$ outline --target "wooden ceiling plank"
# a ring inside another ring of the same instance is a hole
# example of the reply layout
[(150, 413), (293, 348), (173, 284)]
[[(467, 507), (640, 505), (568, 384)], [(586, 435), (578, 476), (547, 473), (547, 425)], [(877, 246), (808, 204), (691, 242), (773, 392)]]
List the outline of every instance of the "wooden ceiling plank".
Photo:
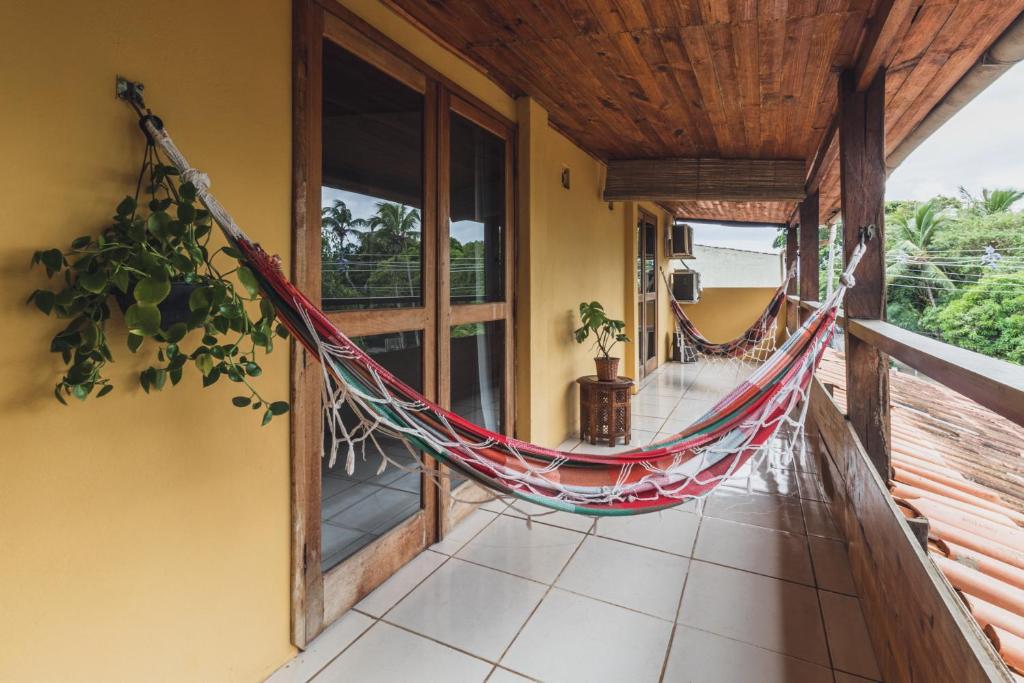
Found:
[(868, 25), (867, 34), (855, 72), (857, 90), (865, 90), (879, 71), (891, 61), (922, 0), (881, 0), (880, 5)]

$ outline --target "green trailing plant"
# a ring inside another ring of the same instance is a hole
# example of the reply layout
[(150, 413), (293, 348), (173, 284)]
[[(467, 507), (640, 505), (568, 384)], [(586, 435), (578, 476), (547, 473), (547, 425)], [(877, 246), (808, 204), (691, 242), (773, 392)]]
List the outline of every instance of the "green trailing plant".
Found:
[(595, 338), (591, 348), (597, 347), (602, 358), (609, 358), (612, 349), (618, 342), (629, 342), (629, 337), (623, 332), (625, 325), (624, 321), (612, 319), (607, 317), (602, 304), (596, 301), (579, 303), (579, 313), (582, 325), (573, 332), (577, 343), (582, 344), (593, 334)]
[(67, 398), (103, 397), (115, 388), (105, 375), (106, 365), (114, 360), (107, 325), (119, 302), (124, 309), (128, 350), (135, 354), (146, 345), (155, 348), (156, 363), (140, 372), (139, 381), (146, 394), (178, 384), (189, 364), (201, 374), (204, 388), (224, 378), (245, 388), (231, 400), (235, 406), (261, 411), (263, 424), (288, 411), (288, 402), (264, 400), (252, 381), (261, 375), (260, 356), (272, 351), (275, 336), (287, 336), (284, 327), (276, 324), (272, 303), (260, 296), (257, 280), (236, 249), (210, 245), (213, 225), (209, 212), (197, 203), (196, 187), (180, 180), (176, 168), (162, 163), (151, 145), (145, 155), (135, 194), (120, 201), (110, 224), (97, 235), (84, 235), (72, 241), (69, 250), (51, 249), (34, 252), (31, 265), (44, 268), (49, 278), (59, 280), (57, 289), (36, 289), (27, 300), (43, 313), (69, 322), (52, 338), (51, 351), (60, 354), (67, 368), (53, 391), (57, 400), (67, 405)]

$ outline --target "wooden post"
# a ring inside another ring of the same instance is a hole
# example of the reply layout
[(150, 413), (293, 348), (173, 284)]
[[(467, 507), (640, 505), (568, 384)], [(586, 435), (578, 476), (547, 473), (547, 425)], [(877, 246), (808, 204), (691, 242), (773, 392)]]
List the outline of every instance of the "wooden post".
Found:
[[(863, 92), (857, 92), (854, 71), (845, 71), (839, 80), (839, 113), (841, 198), (844, 238), (844, 263), (848, 263), (851, 254), (858, 243), (861, 227), (875, 225), (875, 238), (871, 240), (855, 274), (856, 286), (847, 292), (844, 304), (846, 317), (884, 321), (886, 300), (884, 246), (884, 198), (886, 174), (884, 140), (884, 98), (885, 72), (882, 68)], [(848, 417), (864, 448), (883, 480), (888, 480), (890, 463), (889, 375), (888, 356), (870, 344), (850, 334), (847, 327), (845, 342)]]
[[(799, 251), (798, 248), (798, 234), (796, 224), (787, 225), (786, 238), (786, 259), (785, 263), (787, 274), (797, 260)], [(787, 330), (792, 331), (799, 325), (799, 306), (787, 300), (786, 309), (786, 322)], [(789, 281), (787, 289), (787, 294), (792, 295), (797, 295), (797, 279), (795, 278)]]
[[(819, 258), (820, 254), (819, 241), (819, 196), (818, 191), (814, 191), (801, 202), (799, 210), (800, 231), (799, 238), (799, 260), (800, 264), (799, 287), (799, 296), (802, 301), (819, 301), (819, 271), (820, 267)], [(803, 321), (811, 312), (801, 309), (799, 320)]]

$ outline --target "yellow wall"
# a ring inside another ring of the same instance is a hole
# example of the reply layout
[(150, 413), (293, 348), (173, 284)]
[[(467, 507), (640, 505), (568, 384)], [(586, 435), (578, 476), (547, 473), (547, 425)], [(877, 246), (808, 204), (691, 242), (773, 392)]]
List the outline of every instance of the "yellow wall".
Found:
[[(700, 302), (696, 304), (684, 304), (683, 308), (687, 315), (706, 338), (715, 343), (731, 340), (743, 334), (749, 327), (763, 312), (777, 289), (769, 287), (760, 288), (706, 288), (702, 290)], [(777, 318), (780, 336), (786, 320), (784, 310)]]
[[(7, 2), (0, 11), (0, 84), (0, 132), (2, 201), (0, 205), (0, 315), (5, 327), (0, 349), (0, 679), (8, 681), (253, 681), (271, 672), (289, 656), (289, 510), (288, 421), (283, 418), (260, 430), (254, 413), (231, 407), (233, 388), (224, 384), (203, 392), (195, 375), (187, 373), (182, 385), (153, 396), (142, 395), (135, 374), (144, 364), (125, 349), (120, 316), (114, 326), (114, 392), (101, 400), (61, 407), (51, 396), (61, 365), (47, 345), (60, 324), (23, 304), (29, 291), (47, 284), (45, 276), (27, 269), (33, 249), (67, 245), (73, 237), (102, 228), (120, 199), (133, 190), (144, 142), (129, 108), (113, 98), (115, 73), (144, 80), (147, 97), (193, 162), (212, 176), (214, 190), (246, 229), (288, 260), (290, 234), (290, 5), (281, 0), (236, 3), (187, 0), (171, 3), (108, 0), (104, 2)], [(259, 387), (270, 397), (288, 398), (287, 350), (283, 345), (268, 361)]]
[[(610, 316), (624, 319), (628, 302), (623, 261), (628, 240), (624, 232), (625, 213), (621, 201), (610, 206), (601, 199), (605, 167), (547, 124), (547, 112), (525, 97), (519, 103), (519, 226), (519, 277), (517, 281), (517, 431), (520, 436), (546, 445), (557, 445), (576, 429), (578, 411), (576, 377), (594, 373), (594, 352), (588, 343), (577, 345), (571, 333), (579, 325), (578, 303), (595, 300), (602, 302)], [(570, 168), (571, 182), (568, 191), (561, 186), (562, 167)], [(617, 349), (619, 356), (626, 350), (620, 345)]]

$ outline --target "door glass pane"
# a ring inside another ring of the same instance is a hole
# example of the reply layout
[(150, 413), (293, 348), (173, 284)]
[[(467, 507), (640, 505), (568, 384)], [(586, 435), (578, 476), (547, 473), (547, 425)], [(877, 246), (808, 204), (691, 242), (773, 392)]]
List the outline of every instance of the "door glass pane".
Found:
[(423, 95), (375, 68), (327, 40), (324, 44), (322, 144), (323, 148), (322, 227), (322, 307), (327, 310), (412, 307), (422, 305), (422, 268), (421, 211), (423, 203)]
[(648, 222), (644, 224), (644, 271), (646, 292), (651, 293), (655, 292), (656, 281), (655, 276), (655, 252), (656, 228), (653, 223)]
[[(381, 457), (370, 440), (366, 444), (364, 461), (359, 447), (353, 475), (346, 474), (345, 461), (346, 447), (340, 446), (334, 468), (329, 467), (329, 427), (325, 426), (324, 453), (321, 470), (322, 494), (322, 567), (325, 572), (390, 530), (421, 509), (421, 475), (417, 472), (408, 472), (389, 464), (382, 475), (377, 475)], [(423, 365), (422, 332), (413, 331), (353, 338), (357, 344), (390, 371), (417, 391), (422, 391)], [(414, 458), (402, 441), (376, 432), (376, 441), (391, 459), (407, 466), (415, 464)], [(350, 430), (357, 427), (354, 413), (346, 407), (343, 411), (344, 425)]]
[(450, 138), (450, 234), (451, 256), (450, 264), (451, 286), (450, 298), (453, 303), (474, 303), (504, 300), (504, 235), (506, 227), (505, 204), (505, 140), (452, 112)]
[(644, 320), (645, 328), (644, 360), (646, 361), (654, 358), (657, 353), (657, 341), (655, 335), (656, 303), (654, 300), (648, 300), (645, 304)]
[(503, 416), (504, 390), (504, 320), (457, 325), (451, 328), (451, 345), (450, 349), (451, 369), (451, 401), (452, 411), (462, 417), (491, 431), (504, 432)]
[[(451, 384), (452, 412), (492, 432), (505, 432), (505, 424), (503, 406), (505, 402), (505, 320), (497, 320), (490, 322), (452, 326), (451, 357)], [(453, 470), (451, 485), (452, 492), (467, 479)]]

